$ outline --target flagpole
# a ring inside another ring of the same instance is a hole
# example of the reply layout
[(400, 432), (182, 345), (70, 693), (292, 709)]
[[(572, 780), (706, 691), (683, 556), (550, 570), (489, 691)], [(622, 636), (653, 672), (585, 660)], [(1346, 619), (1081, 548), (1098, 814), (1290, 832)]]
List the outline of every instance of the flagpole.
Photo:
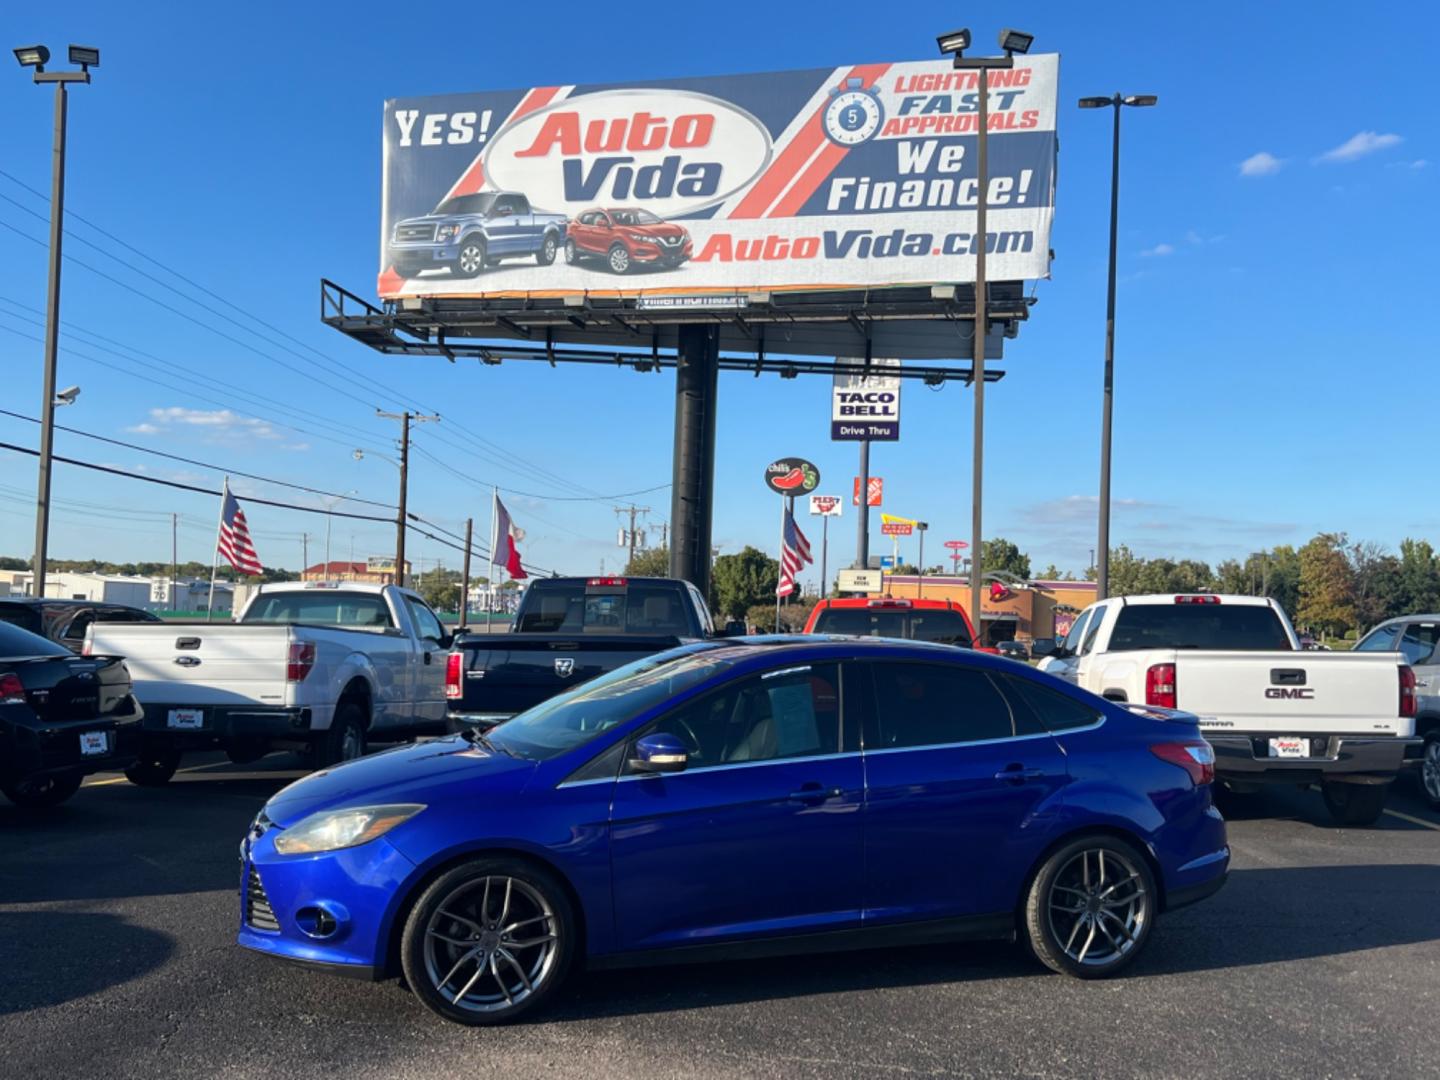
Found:
[(222, 495), (219, 514), (217, 520), (217, 530), (212, 557), (212, 572), (207, 603), (207, 623), (213, 620), (213, 602), (218, 565), (220, 532), (223, 525), (224, 509), (228, 494), (228, 476), (225, 476), (222, 487)]
[(781, 599), (779, 590), (780, 584), (784, 577), (784, 550), (785, 546), (784, 529), (786, 517), (786, 497), (782, 496), (780, 500), (782, 512), (781, 523), (781, 559), (777, 565), (778, 569), (776, 596), (775, 623), (775, 633), (779, 634), (781, 627), (780, 617)]
[(492, 493), (491, 536), (490, 595), (487, 607), (487, 620), (486, 633), (492, 632), (493, 616), (498, 596), (495, 567), (498, 551), (498, 486), (492, 486)]

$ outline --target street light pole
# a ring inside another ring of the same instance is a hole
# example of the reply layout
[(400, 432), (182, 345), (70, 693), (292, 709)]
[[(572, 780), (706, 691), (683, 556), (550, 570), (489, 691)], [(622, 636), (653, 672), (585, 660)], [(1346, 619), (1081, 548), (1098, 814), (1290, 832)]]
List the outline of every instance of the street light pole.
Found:
[(1153, 106), (1159, 100), (1153, 95), (1122, 95), (1117, 92), (1109, 97), (1090, 97), (1079, 99), (1080, 108), (1096, 108), (1110, 106), (1113, 110), (1112, 165), (1106, 333), (1103, 386), (1098, 538), (1097, 600), (1108, 598), (1110, 550), (1112, 415), (1113, 407), (1113, 365), (1116, 295), (1118, 216), (1118, 189), (1120, 138), (1120, 113), (1123, 106)]

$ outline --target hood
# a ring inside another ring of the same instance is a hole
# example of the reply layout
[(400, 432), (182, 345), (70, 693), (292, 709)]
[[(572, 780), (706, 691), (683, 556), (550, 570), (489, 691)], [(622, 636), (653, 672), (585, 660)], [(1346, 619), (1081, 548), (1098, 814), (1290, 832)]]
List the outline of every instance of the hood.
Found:
[(474, 746), (460, 735), (408, 745), (310, 774), (279, 791), (265, 806), (265, 815), (284, 828), (317, 811), (355, 806), (408, 802), (431, 804), (463, 791), (473, 795), (476, 786), (483, 786), (490, 795), (498, 789), (519, 792), (533, 773), (536, 763)]
[(687, 235), (686, 230), (679, 225), (667, 222), (645, 225), (621, 225), (615, 227), (621, 231), (633, 232), (637, 234), (656, 237), (673, 238)]
[(396, 223), (396, 227), (428, 224), (432, 225), (467, 220), (482, 219), (488, 216), (480, 213), (458, 214), (442, 214), (433, 213), (404, 219)]

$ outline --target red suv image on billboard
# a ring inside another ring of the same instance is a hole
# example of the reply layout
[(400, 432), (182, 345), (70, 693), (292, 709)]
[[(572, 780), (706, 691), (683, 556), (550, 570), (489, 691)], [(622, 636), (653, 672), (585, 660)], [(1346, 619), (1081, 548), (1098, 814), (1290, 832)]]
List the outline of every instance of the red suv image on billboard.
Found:
[(682, 226), (665, 221), (647, 210), (638, 208), (595, 208), (579, 213), (568, 227), (566, 242), (567, 262), (578, 265), (586, 260), (600, 260), (614, 273), (622, 274), (644, 265), (674, 269), (693, 255), (691, 236)]

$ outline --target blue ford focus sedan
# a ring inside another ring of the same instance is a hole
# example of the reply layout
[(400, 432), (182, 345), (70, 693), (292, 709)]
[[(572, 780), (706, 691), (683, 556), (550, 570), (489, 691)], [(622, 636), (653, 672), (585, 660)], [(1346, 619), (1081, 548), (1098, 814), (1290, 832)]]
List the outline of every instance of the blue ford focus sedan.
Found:
[(1188, 714), (1112, 704), (1006, 659), (938, 645), (804, 636), (690, 644), (634, 663), (552, 699), (494, 729), (411, 745), (311, 775), (282, 790), (265, 806), (242, 843), (241, 946), (370, 980), (400, 975), (431, 1010), (460, 1023), (493, 1025), (541, 1008), (573, 968), (964, 938), (1019, 938), (1049, 968), (1087, 979), (1116, 973), (1141, 952), (1159, 915), (1217, 891), (1230, 861), (1223, 819), (1212, 806), (1213, 755)]

